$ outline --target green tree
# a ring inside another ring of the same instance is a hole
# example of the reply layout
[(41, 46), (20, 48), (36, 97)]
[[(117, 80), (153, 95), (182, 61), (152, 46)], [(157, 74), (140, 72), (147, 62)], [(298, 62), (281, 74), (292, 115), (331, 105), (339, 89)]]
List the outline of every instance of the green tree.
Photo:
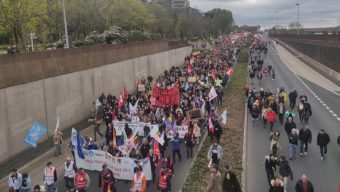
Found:
[(154, 14), (156, 18), (155, 24), (153, 26), (153, 32), (158, 33), (162, 35), (162, 37), (166, 37), (167, 35), (170, 31), (173, 26), (174, 20), (174, 19), (171, 14), (169, 9), (163, 5), (156, 3), (150, 3), (149, 5), (148, 3), (148, 8), (150, 11), (150, 12)]
[(134, 30), (143, 31), (150, 28), (155, 22), (156, 21), (155, 16), (154, 14), (148, 11), (148, 10), (142, 2), (134, 0), (116, 0), (108, 10), (109, 22), (110, 25), (116, 25), (120, 26), (125, 30)]
[(6, 33), (10, 33), (15, 43), (19, 45), (19, 47), (24, 48), (27, 38), (26, 37), (29, 32), (44, 33), (46, 28), (45, 24), (47, 19), (46, 11), (47, 7), (47, 2), (39, 0), (0, 0), (0, 29)]
[(217, 35), (226, 34), (232, 31), (233, 19), (232, 12), (228, 10), (222, 9), (214, 9), (210, 11), (209, 11), (205, 14), (206, 16), (207, 21), (208, 25), (208, 29), (210, 34)]

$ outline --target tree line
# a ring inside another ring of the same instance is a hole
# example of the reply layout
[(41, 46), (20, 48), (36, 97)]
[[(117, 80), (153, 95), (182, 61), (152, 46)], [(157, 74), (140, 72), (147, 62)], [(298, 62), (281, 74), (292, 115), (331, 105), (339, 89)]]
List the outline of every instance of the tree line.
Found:
[[(168, 38), (201, 38), (229, 33), (233, 30), (233, 16), (231, 11), (222, 9), (214, 9), (205, 13), (193, 8), (189, 8), (178, 10), (173, 10), (168, 6), (156, 3), (143, 3), (137, 0), (65, 0), (65, 7), (66, 11), (68, 32), (70, 41), (73, 46), (80, 46), (86, 44), (109, 43), (133, 41), (138, 41), (147, 39)], [(0, 44), (16, 44), (22, 48), (30, 42), (28, 36), (30, 32), (36, 33), (37, 38), (36, 42), (46, 44), (51, 44), (58, 41), (63, 43), (64, 35), (64, 30), (62, 0), (0, 0)]]

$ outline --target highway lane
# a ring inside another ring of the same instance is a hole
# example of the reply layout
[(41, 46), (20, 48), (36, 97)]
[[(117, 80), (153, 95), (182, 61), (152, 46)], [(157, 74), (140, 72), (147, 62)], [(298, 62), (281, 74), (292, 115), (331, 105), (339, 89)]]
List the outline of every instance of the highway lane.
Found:
[[(184, 184), (185, 180), (185, 177), (190, 167), (193, 160), (193, 158), (187, 158), (186, 155), (186, 148), (183, 140), (181, 147), (181, 149), (182, 161), (178, 161), (178, 157), (176, 155), (176, 162), (174, 165), (174, 169), (175, 173), (173, 177), (172, 178), (172, 191), (177, 192), (181, 189)], [(90, 192), (94, 192), (99, 191), (98, 186), (98, 184), (99, 172), (95, 171), (87, 171), (90, 177), (91, 181), (90, 186), (87, 191)], [(116, 184), (117, 191), (120, 192), (130, 192), (131, 184), (130, 180), (127, 182), (122, 180), (118, 180)], [(58, 191), (61, 192), (66, 192), (66, 189), (64, 185), (65, 184), (63, 179), (60, 174), (58, 180), (56, 187), (58, 187)], [(155, 183), (149, 182), (148, 186), (147, 191), (153, 192), (157, 191), (157, 181), (158, 177), (157, 177), (155, 181)], [(166, 152), (166, 156), (170, 156), (172, 160), (172, 147), (170, 141), (169, 143), (169, 147)], [(193, 153), (193, 155), (195, 155), (197, 151), (198, 145), (195, 145)], [(156, 176), (159, 176), (158, 175), (160, 167), (156, 170)], [(202, 135), (204, 134), (203, 132)]]
[[(313, 137), (312, 143), (309, 147), (309, 152), (307, 157), (300, 157), (290, 162), (294, 176), (294, 180), (289, 182), (289, 192), (294, 190), (295, 184), (302, 174), (306, 174), (314, 186), (316, 192), (330, 192), (335, 191), (340, 184), (340, 147), (336, 143), (336, 138), (340, 133), (340, 123), (309, 91), (286, 66), (281, 60), (275, 49), (270, 45), (265, 65), (271, 64), (275, 68), (276, 74), (276, 78), (273, 82), (271, 79), (264, 80), (262, 86), (257, 82), (255, 86), (257, 90), (261, 87), (264, 89), (268, 88), (273, 91), (283, 86), (287, 92), (293, 88), (297, 89), (299, 93), (303, 92), (307, 95), (313, 111), (313, 115), (309, 122), (312, 131)], [(264, 162), (264, 156), (269, 154), (269, 137), (270, 131), (262, 127), (261, 120), (256, 128), (252, 127), (250, 116), (248, 112), (247, 141), (246, 151), (247, 155), (246, 182), (246, 192), (261, 192), (268, 191), (269, 187), (267, 183), (263, 160)], [(323, 162), (320, 158), (319, 148), (316, 144), (316, 137), (318, 132), (321, 128), (325, 129), (329, 134), (331, 138), (331, 142), (328, 147), (328, 153)], [(336, 109), (340, 109), (339, 97), (335, 97), (326, 90), (321, 90), (311, 85), (310, 89), (323, 100), (324, 103)], [(288, 157), (288, 139), (283, 127), (277, 122), (273, 130), (278, 130), (281, 132), (280, 143), (282, 148), (280, 153)], [(303, 126), (295, 117), (295, 121), (299, 129)], [(280, 175), (276, 171), (276, 176)]]

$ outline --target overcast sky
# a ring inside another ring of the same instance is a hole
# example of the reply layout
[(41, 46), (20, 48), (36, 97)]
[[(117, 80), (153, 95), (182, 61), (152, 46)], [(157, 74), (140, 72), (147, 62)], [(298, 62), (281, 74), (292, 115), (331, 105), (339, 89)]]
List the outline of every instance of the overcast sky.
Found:
[(277, 15), (279, 25), (288, 25), (289, 23), (297, 21), (297, 8), (296, 3), (299, 1), (300, 5), (300, 23), (305, 27), (331, 27), (340, 25), (340, 0), (189, 0), (191, 7), (197, 8), (201, 10), (206, 11), (216, 8), (221, 8), (231, 10), (237, 25), (241, 25), (245, 24), (250, 25), (260, 25), (265, 28), (268, 28), (276, 25)]

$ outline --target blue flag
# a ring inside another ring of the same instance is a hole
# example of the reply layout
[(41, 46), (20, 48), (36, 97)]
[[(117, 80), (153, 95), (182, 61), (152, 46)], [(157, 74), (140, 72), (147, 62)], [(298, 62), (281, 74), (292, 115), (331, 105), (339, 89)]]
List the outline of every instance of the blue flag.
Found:
[(40, 122), (36, 121), (34, 121), (32, 126), (24, 140), (25, 144), (30, 145), (28, 146), (36, 148), (37, 142), (46, 134), (47, 130)]
[(80, 131), (78, 131), (73, 128), (72, 129), (72, 145), (74, 145), (76, 147), (78, 156), (80, 157), (78, 158), (84, 159), (85, 159), (85, 158), (82, 148), (84, 144), (84, 141), (79, 132)]

